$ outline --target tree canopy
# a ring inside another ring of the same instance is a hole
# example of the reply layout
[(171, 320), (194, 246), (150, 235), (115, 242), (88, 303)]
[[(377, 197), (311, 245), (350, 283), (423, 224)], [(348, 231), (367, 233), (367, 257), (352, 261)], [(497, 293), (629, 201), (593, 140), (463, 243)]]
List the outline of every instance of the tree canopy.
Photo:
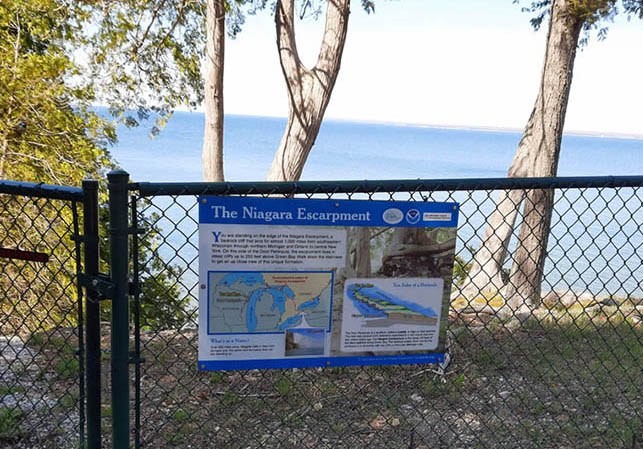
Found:
[(115, 138), (114, 129), (88, 108), (94, 97), (92, 88), (81, 85), (71, 86), (65, 81), (79, 74), (64, 46), (78, 30), (79, 24), (72, 8), (53, 0), (7, 0), (0, 3), (0, 118), (0, 178), (71, 184), (77, 185), (85, 176), (96, 176), (108, 162), (106, 144)]

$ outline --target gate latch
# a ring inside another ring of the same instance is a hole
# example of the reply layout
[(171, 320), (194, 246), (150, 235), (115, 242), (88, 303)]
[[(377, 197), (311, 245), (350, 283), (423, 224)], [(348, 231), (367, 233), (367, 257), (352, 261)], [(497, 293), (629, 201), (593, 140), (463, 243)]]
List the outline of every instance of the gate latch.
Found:
[(113, 297), (115, 286), (108, 275), (100, 273), (96, 276), (92, 276), (82, 273), (78, 275), (80, 284), (90, 290), (97, 292), (100, 295), (99, 300), (105, 299)]

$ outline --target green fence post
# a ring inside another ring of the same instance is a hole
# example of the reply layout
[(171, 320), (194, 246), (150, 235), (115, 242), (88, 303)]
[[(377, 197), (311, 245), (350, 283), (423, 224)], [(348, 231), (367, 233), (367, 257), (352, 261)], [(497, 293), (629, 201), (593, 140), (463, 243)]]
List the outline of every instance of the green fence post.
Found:
[[(86, 325), (85, 329), (86, 339), (86, 398), (87, 428), (87, 449), (101, 449), (101, 382), (100, 314), (99, 295), (95, 289), (86, 288)], [(84, 195), (83, 204), (84, 265), (84, 271), (86, 275), (93, 277), (99, 275), (98, 206), (98, 182), (94, 180), (84, 180), (82, 186)]]
[(109, 229), (110, 237), (110, 252), (111, 280), (113, 284), (111, 334), (112, 413), (112, 421), (113, 449), (124, 449), (129, 447), (129, 320), (128, 287), (128, 188), (129, 174), (121, 170), (115, 170), (108, 173), (108, 180), (110, 223)]

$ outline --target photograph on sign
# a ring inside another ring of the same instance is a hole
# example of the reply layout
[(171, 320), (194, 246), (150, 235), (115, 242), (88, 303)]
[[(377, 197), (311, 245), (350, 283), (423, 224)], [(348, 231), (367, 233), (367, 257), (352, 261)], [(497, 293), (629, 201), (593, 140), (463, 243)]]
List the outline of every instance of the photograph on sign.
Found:
[(199, 199), (199, 370), (334, 366), (442, 362), (443, 355), (446, 315), (452, 279), (458, 211), (457, 203), (401, 202), (204, 196)]

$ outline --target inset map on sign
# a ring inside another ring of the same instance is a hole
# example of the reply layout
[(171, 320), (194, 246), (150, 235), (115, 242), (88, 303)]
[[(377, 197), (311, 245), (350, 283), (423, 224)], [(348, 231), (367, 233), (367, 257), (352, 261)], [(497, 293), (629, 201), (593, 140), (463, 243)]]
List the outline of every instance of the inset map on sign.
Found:
[(299, 272), (250, 272), (210, 271), (208, 275), (208, 333), (280, 333), (306, 322), (310, 327), (330, 330), (330, 323), (333, 283), (333, 271)]

